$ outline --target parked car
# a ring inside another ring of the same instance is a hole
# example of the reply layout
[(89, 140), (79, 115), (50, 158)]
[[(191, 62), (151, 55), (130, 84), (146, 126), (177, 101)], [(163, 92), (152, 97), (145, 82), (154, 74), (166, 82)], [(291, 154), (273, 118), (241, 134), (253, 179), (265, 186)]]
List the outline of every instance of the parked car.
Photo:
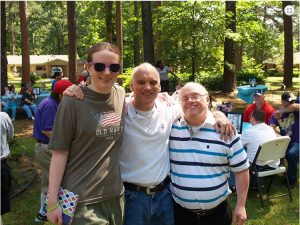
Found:
[(57, 72), (62, 72), (62, 68), (60, 67), (52, 67), (51, 70), (51, 77), (54, 77), (54, 73)]

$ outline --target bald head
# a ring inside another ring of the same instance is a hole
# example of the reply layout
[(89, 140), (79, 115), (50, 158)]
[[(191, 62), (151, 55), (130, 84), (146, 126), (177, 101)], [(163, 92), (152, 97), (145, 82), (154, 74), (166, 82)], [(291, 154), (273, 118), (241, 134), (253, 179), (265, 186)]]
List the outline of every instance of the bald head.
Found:
[(158, 79), (157, 78), (158, 83), (160, 83), (160, 79), (159, 74), (154, 66), (153, 66), (149, 63), (143, 63), (139, 65), (140, 66), (135, 67), (132, 73), (131, 78), (131, 83), (136, 80), (137, 74), (151, 74), (155, 75)]

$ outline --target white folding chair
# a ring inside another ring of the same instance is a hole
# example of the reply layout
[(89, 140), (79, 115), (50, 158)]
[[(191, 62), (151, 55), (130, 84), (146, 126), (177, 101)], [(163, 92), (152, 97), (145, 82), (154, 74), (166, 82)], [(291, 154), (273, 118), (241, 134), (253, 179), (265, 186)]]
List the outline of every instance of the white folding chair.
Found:
[(286, 136), (281, 136), (283, 137), (278, 137), (270, 141), (265, 142), (260, 145), (257, 152), (250, 170), (253, 175), (254, 175), (258, 185), (259, 196), (260, 198), (262, 208), (263, 206), (263, 199), (261, 187), (260, 180), (259, 178), (264, 177), (271, 176), (271, 177), (270, 181), (266, 190), (266, 193), (268, 193), (272, 183), (274, 175), (283, 173), (285, 174), (286, 182), (288, 189), (288, 193), (275, 196), (267, 198), (268, 199), (285, 196), (289, 195), (290, 201), (292, 201), (292, 198), (290, 186), (287, 174), (287, 171), (285, 166), (281, 164), (279, 167), (271, 170), (261, 171), (258, 170), (256, 163), (257, 160), (275, 160), (282, 159), (285, 157), (286, 151), (290, 141), (290, 137)]

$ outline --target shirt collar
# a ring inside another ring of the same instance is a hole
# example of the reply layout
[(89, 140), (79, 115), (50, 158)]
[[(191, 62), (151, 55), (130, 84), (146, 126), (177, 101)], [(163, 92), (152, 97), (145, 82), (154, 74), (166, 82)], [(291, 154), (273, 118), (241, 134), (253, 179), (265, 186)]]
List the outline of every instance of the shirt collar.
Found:
[[(130, 102), (130, 97), (126, 98), (126, 113), (127, 113), (129, 117), (136, 117), (138, 115), (131, 101)], [(159, 113), (162, 107), (162, 103), (158, 100), (156, 98), (154, 108), (155, 108), (154, 111), (155, 109), (154, 115), (156, 115), (158, 111), (158, 113)]]
[[(206, 125), (214, 126), (216, 122), (215, 118), (212, 113), (211, 111), (207, 110), (207, 116), (204, 122), (201, 126), (202, 127)], [(180, 118), (179, 121), (181, 125), (189, 126), (189, 125), (184, 118), (184, 116)]]

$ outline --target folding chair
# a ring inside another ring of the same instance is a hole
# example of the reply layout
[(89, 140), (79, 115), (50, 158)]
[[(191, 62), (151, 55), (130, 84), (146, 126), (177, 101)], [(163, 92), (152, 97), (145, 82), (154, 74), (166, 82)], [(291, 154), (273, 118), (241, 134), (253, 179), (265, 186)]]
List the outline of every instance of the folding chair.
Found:
[(286, 180), (288, 189), (288, 193), (275, 196), (266, 199), (270, 199), (284, 196), (289, 195), (290, 201), (292, 201), (291, 191), (286, 168), (282, 163), (279, 167), (271, 170), (261, 171), (258, 170), (256, 163), (257, 160), (274, 160), (283, 159), (285, 156), (288, 145), (290, 141), (290, 137), (286, 136), (281, 136), (283, 137), (278, 137), (273, 140), (265, 142), (260, 145), (256, 154), (252, 165), (250, 169), (251, 173), (254, 175), (258, 185), (259, 197), (261, 202), (261, 206), (264, 207), (263, 203), (263, 199), (260, 181), (259, 178), (264, 177), (271, 176), (271, 178), (266, 190), (266, 193), (268, 193), (270, 188), (272, 184), (274, 175), (282, 173), (286, 174), (285, 175)]

